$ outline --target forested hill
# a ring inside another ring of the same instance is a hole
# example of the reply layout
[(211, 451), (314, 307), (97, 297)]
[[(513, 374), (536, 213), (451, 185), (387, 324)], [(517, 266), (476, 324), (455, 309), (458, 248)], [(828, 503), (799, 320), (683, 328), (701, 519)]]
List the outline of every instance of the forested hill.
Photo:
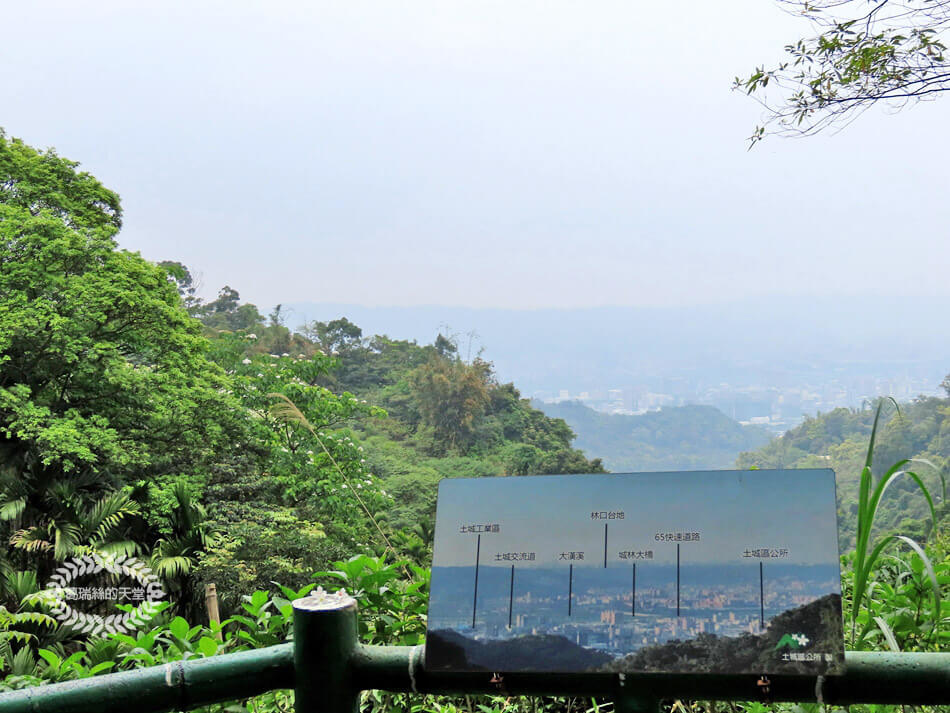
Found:
[(570, 446), (574, 435), (565, 423), (533, 409), (512, 384), (499, 383), (490, 362), (461, 356), (451, 339), (437, 336), (429, 346), (367, 335), (346, 319), (288, 326), (280, 307), (266, 317), (228, 286), (209, 302), (198, 298), (189, 270), (179, 262), (152, 263), (116, 243), (123, 216), (118, 195), (53, 151), (40, 151), (0, 132), (0, 541), (0, 610), (34, 612), (28, 599), (65, 560), (95, 552), (138, 557), (160, 578), (177, 612), (192, 620), (204, 616), (203, 584), (214, 582), (226, 615), (234, 612), (244, 596), (279, 584), (300, 588), (334, 563), (364, 552), (428, 564), (437, 481), (440, 477), (600, 472), (603, 466)]
[(575, 435), (563, 420), (546, 416), (523, 399), (514, 384), (497, 382), (491, 363), (478, 357), (467, 362), (460, 357), (456, 343), (439, 334), (432, 345), (423, 345), (379, 335), (364, 337), (359, 327), (343, 318), (334, 321), (312, 323), (304, 329), (319, 349), (334, 356), (339, 366), (327, 375), (327, 384), (335, 391), (350, 392), (386, 410), (386, 415), (354, 424), (354, 431), (365, 447), (368, 467), (379, 476), (396, 501), (382, 517), (394, 528), (408, 528), (433, 518), (438, 480), (444, 477), (604, 472), (600, 458), (589, 459), (571, 445)]
[[(851, 547), (854, 540), (859, 478), (867, 451), (874, 415), (872, 408), (856, 411), (841, 408), (805, 420), (801, 425), (756, 451), (740, 454), (736, 467), (783, 468), (829, 467), (835, 470), (838, 484), (839, 524), (842, 552)], [(929, 460), (935, 468), (920, 463), (907, 466), (923, 478), (935, 500), (943, 501), (941, 470), (946, 476), (950, 458), (950, 398), (921, 398), (911, 403), (901, 404), (899, 414), (895, 408), (888, 408), (879, 427), (872, 471), (878, 477), (900, 459), (915, 457)], [(880, 531), (898, 531), (904, 535), (920, 537), (930, 528), (926, 500), (913, 480), (905, 476), (890, 485), (881, 502), (875, 524)], [(942, 384), (950, 393), (950, 379)]]
[[(601, 462), (572, 447), (574, 434), (563, 420), (551, 418), (531, 406), (513, 384), (498, 382), (491, 363), (480, 358), (463, 359), (452, 339), (439, 335), (428, 345), (376, 335), (364, 335), (359, 326), (342, 317), (328, 322), (312, 322), (289, 330), (279, 308), (265, 319), (232, 288), (222, 289), (217, 300), (202, 304), (192, 297), (190, 275), (183, 265), (167, 263), (187, 307), (203, 324), (219, 364), (236, 375), (246, 375), (256, 399), (271, 391), (287, 395), (313, 426), (317, 440), (292, 427), (293, 438), (278, 445), (275, 459), (261, 469), (268, 477), (257, 483), (252, 469), (240, 475), (224, 473), (207, 485), (206, 497), (216, 528), (240, 535), (228, 550), (212, 549), (205, 558), (205, 574), (220, 581), (229, 579), (229, 562), (242, 561), (254, 575), (232, 585), (235, 590), (266, 586), (269, 578), (297, 585), (297, 575), (320, 569), (348, 552), (378, 549), (387, 541), (420, 562), (426, 562), (432, 539), (438, 480), (447, 477), (605, 472)], [(336, 462), (352, 469), (344, 479), (331, 472), (337, 463), (327, 461), (315, 471), (308, 467), (328, 442), (342, 446), (345, 462), (334, 452)], [(309, 551), (281, 532), (296, 527), (306, 533), (319, 523), (327, 537), (311, 542)], [(370, 511), (377, 522), (353, 528), (349, 524), (367, 520)], [(283, 523), (274, 523), (273, 512), (283, 512)]]
[(577, 434), (576, 447), (602, 458), (607, 468), (615, 472), (714, 469), (732, 468), (740, 452), (764, 445), (772, 438), (766, 430), (755, 426), (743, 426), (711, 406), (695, 405), (665, 408), (641, 415), (607, 414), (595, 411), (576, 401), (547, 404), (536, 401), (532, 404), (550, 416), (563, 419)]

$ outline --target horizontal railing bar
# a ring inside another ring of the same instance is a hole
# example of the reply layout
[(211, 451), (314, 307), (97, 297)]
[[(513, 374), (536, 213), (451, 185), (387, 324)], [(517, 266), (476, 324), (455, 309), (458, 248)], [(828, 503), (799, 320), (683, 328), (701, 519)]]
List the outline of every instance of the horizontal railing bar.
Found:
[[(501, 685), (490, 682), (494, 672), (447, 673), (425, 671), (423, 647), (359, 646), (354, 654), (352, 679), (354, 688), (441, 694), (489, 694), (501, 692), (508, 694), (621, 697), (630, 694), (660, 699), (731, 700), (762, 700), (758, 675), (712, 674), (624, 674), (574, 673), (504, 673)], [(769, 699), (777, 701), (812, 702), (819, 701), (832, 704), (871, 703), (950, 704), (950, 653), (924, 653), (846, 652), (846, 674), (826, 677), (778, 675), (769, 676)]]
[(159, 713), (188, 710), (209, 704), (247, 698), (273, 690), (294, 688), (293, 643), (276, 646), (204, 658), (194, 658), (153, 667), (143, 668), (25, 689), (0, 694), (0, 712), (5, 713)]
[[(254, 696), (271, 690), (294, 688), (293, 649), (292, 643), (263, 649), (189, 660), (0, 694), (0, 713), (165, 713)], [(491, 683), (492, 672), (449, 673), (424, 670), (424, 647), (358, 646), (351, 661), (351, 685), (355, 690), (378, 689), (391, 691), (442, 694), (490, 694), (623, 697), (628, 695), (667, 699), (726, 700), (762, 700), (756, 676), (709, 674), (624, 674), (589, 674), (517, 673), (505, 674), (500, 685)], [(950, 704), (950, 653), (914, 653), (847, 652), (845, 675), (824, 677), (771, 675), (769, 700), (806, 702), (819, 700), (831, 704), (871, 703)]]

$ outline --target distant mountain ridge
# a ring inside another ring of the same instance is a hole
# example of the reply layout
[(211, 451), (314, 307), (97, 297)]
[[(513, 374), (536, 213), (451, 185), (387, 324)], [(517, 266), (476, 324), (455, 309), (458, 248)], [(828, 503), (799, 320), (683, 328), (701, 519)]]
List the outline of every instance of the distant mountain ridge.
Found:
[(301, 302), (283, 304), (291, 328), (309, 320), (330, 320), (345, 316), (360, 325), (367, 334), (384, 334), (397, 339), (415, 339), (423, 344), (431, 342), (440, 331), (458, 334), (461, 357), (474, 356), (482, 346), (502, 381), (514, 381), (523, 392), (619, 388), (638, 383), (652, 384), (651, 389), (666, 390), (665, 381), (686, 377), (698, 383), (764, 384), (773, 387), (819, 383), (845, 374), (893, 377), (909, 370), (937, 384), (946, 372), (946, 354), (950, 352), (950, 333), (933, 327), (950, 308), (950, 298), (874, 297), (839, 296), (811, 297), (758, 296), (744, 300), (679, 307), (600, 307), (565, 309), (512, 309), (439, 306), (371, 306), (333, 303)]
[(614, 472), (634, 472), (676, 470), (733, 469), (739, 453), (765, 446), (772, 438), (766, 429), (756, 426), (743, 426), (712, 406), (698, 405), (667, 407), (641, 415), (606, 414), (594, 410), (579, 402), (543, 403), (535, 400), (532, 405), (551, 417), (563, 419), (577, 435), (574, 446), (582, 450), (590, 457), (601, 457), (608, 469)]

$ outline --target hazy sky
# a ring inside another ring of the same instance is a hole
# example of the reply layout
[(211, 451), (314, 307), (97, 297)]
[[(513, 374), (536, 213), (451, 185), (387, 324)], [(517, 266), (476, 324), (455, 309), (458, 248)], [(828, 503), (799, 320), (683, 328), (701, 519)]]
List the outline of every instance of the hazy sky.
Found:
[(826, 295), (892, 292), (915, 296), (950, 295), (944, 136), (950, 112), (950, 97), (894, 115), (874, 110), (841, 134), (794, 141), (774, 139), (747, 153), (745, 140), (761, 115), (755, 102), (729, 89), (733, 77), (780, 58), (781, 47), (809, 30), (766, 0), (734, 0), (728, 3), (432, 2), (87, 2), (5, 3), (2, 15), (0, 127), (38, 147), (55, 146), (121, 194), (126, 212), (121, 244), (152, 259), (178, 259), (202, 275), (206, 295), (227, 282), (260, 306), (303, 301), (387, 305), (440, 304), (508, 307), (693, 304), (766, 294)]
[[(463, 525), (499, 524), (499, 532), (481, 535), (479, 561), (486, 565), (507, 566), (510, 562), (496, 562), (496, 553), (535, 551), (534, 562), (518, 562), (519, 567), (568, 565), (560, 560), (560, 552), (583, 551), (586, 555), (575, 566), (603, 567), (604, 525), (608, 526), (608, 565), (623, 563), (618, 552), (652, 550), (655, 564), (676, 564), (676, 543), (655, 541), (656, 533), (700, 532), (700, 540), (681, 543), (682, 556), (692, 562), (757, 564), (758, 560), (743, 558), (745, 549), (788, 549), (788, 556), (775, 562), (799, 564), (836, 564), (838, 557), (834, 474), (827, 470), (771, 471), (765, 470), (589, 476), (540, 476), (528, 478), (447, 479), (440, 482), (433, 566), (474, 566), (477, 534), (459, 531)], [(591, 519), (591, 512), (608, 512), (608, 521)], [(609, 513), (624, 512), (623, 519), (609, 519)]]

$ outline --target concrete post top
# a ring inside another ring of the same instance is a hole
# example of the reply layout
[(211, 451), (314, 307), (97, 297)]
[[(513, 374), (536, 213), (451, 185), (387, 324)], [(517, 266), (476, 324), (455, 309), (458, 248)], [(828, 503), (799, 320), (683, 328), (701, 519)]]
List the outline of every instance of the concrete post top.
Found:
[(292, 604), (296, 611), (335, 611), (357, 606), (357, 601), (347, 593), (345, 589), (341, 589), (336, 592), (326, 592), (322, 587), (318, 587), (307, 596), (294, 600)]

